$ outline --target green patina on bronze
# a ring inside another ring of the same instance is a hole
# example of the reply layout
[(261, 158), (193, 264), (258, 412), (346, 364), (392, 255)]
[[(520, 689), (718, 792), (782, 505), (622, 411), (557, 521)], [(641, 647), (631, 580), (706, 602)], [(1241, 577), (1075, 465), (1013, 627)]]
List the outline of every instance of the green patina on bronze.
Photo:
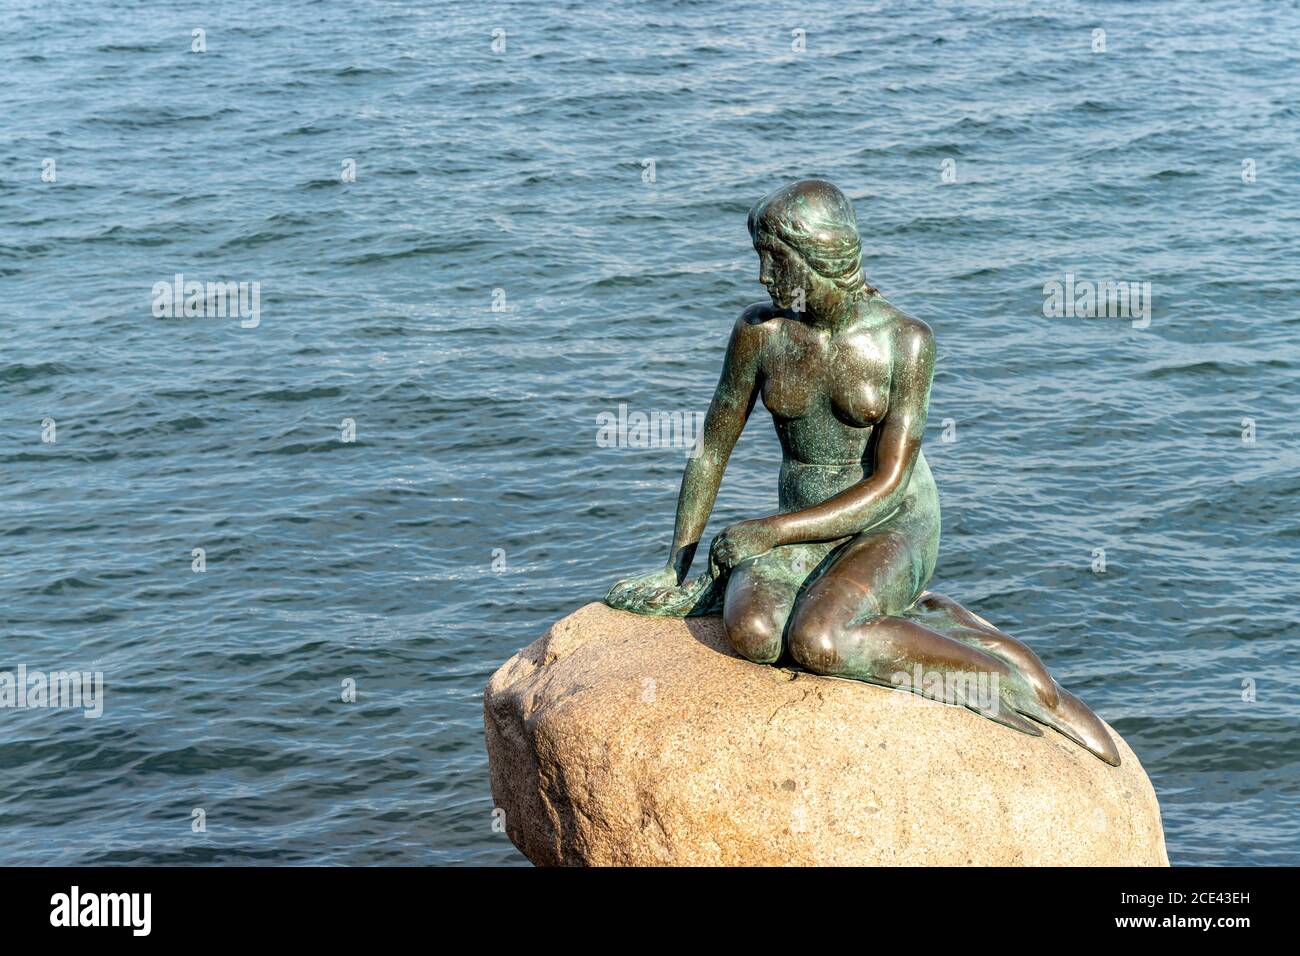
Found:
[[(863, 276), (859, 235), (852, 205), (836, 186), (807, 179), (780, 188), (760, 201), (749, 214), (749, 229), (771, 301), (747, 307), (734, 325), (696, 458), (689, 460), (681, 483), (671, 552), (666, 567), (616, 583), (605, 599), (609, 606), (644, 614), (681, 616), (721, 611), (729, 640), (736, 652), (756, 663), (775, 663), (786, 655), (813, 673), (858, 679), (954, 701), (1024, 733), (1042, 735), (1037, 722), (1054, 728), (1111, 765), (1120, 763), (1115, 744), (1093, 711), (1058, 685), (1032, 650), (954, 601), (924, 589), (935, 568), (940, 534), (939, 495), (922, 449), (936, 349), (930, 327), (889, 304)], [(732, 449), (759, 397), (773, 419), (782, 450), (778, 513), (728, 526), (711, 544), (708, 573), (686, 580)]]

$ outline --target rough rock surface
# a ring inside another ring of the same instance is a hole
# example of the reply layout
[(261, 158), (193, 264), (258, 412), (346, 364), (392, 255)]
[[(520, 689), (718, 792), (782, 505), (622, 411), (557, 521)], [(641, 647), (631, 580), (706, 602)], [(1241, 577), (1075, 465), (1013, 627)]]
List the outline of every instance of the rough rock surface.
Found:
[(546, 634), (506, 662), (492, 677), (483, 696), (493, 799), (504, 812), (507, 834), (535, 864), (646, 865), (1168, 865), (1158, 804), (1151, 784), (1131, 749), (1116, 734), (1123, 765), (1114, 769), (1050, 729), (1040, 738), (1026, 736), (960, 708), (881, 687), (746, 662), (729, 649), (718, 618), (647, 618), (592, 603), (554, 624)]

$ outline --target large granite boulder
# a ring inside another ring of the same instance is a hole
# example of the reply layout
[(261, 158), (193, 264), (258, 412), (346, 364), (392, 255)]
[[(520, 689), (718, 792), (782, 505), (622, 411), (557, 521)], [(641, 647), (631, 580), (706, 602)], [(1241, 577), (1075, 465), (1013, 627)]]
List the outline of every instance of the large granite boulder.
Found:
[(496, 671), (485, 690), (484, 707), (492, 791), (513, 843), (535, 864), (646, 865), (1168, 865), (1157, 798), (1137, 758), (1116, 734), (1123, 764), (1113, 769), (1054, 731), (1032, 738), (957, 707), (881, 687), (746, 662), (729, 649), (718, 618), (678, 619), (639, 616), (592, 603), (560, 621)]

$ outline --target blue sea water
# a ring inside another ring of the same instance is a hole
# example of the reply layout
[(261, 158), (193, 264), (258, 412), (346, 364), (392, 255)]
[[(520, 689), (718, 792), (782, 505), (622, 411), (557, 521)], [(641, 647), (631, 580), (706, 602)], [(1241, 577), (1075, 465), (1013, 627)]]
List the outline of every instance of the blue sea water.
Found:
[[(1300, 359), (1295, 236), (1300, 225), (1300, 7), (1294, 2), (688, 2), (106, 2), (84, 5), (0, 1), (0, 295), (5, 305), (0, 363), (0, 669), (103, 671), (104, 714), (0, 709), (0, 863), (523, 864), (493, 825), (480, 697), (490, 672), (557, 618), (600, 596), (613, 579), (666, 559), (682, 449), (600, 447), (596, 417), (619, 409), (699, 412), (708, 404), (731, 321), (762, 293), (744, 224), (750, 203), (790, 178), (829, 177), (856, 201), (869, 277), (895, 304), (932, 324), (940, 347), (926, 447), (944, 502), (944, 537), (934, 585), (1033, 645), (1058, 677), (1125, 735), (1160, 796), (1171, 859), (1180, 864), (1300, 864), (1300, 582)], [(760, 408), (736, 450), (709, 531), (774, 510), (779, 449)], [(1152, 283), (1151, 322), (1043, 316), (1044, 287), (1065, 278)], [(259, 321), (154, 315), (154, 284), (186, 279), (259, 283)]]

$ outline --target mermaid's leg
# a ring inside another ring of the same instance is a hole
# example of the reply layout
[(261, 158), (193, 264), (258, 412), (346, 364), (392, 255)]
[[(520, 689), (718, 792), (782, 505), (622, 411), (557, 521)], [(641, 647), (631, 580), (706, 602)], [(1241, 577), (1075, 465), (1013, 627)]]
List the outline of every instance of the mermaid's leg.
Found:
[[(967, 692), (954, 701), (949, 695), (940, 696), (1027, 733), (1042, 734), (1019, 713), (1056, 728), (1113, 766), (1120, 761), (1115, 746), (1097, 717), (1072, 696), (1058, 689), (1045, 670), (1023, 669), (1014, 657), (1024, 657), (1016, 647), (981, 628), (961, 625), (962, 640), (901, 614), (912, 604), (919, 587), (921, 561), (915, 556), (906, 522), (895, 530), (864, 534), (841, 550), (827, 569), (796, 601), (787, 630), (790, 654), (811, 672), (898, 686), (902, 677), (910, 678), (904, 687), (927, 696), (938, 696), (930, 688), (996, 688), (996, 694), (976, 700)], [(910, 677), (918, 666), (926, 676), (919, 687)], [(1044, 685), (1053, 693), (1041, 694), (1035, 685)]]
[(1040, 658), (1027, 646), (951, 599), (933, 592), (924, 592), (907, 613), (907, 616), (940, 632), (1007, 661), (1019, 669), (1041, 700), (1049, 707), (1055, 707), (1059, 700), (1059, 690)]
[(888, 677), (881, 669), (918, 663), (935, 667), (1010, 674), (1010, 666), (977, 648), (949, 639), (922, 624), (901, 618), (901, 611), (911, 605), (916, 583), (913, 550), (903, 530), (861, 535), (844, 548), (821, 577), (811, 585), (799, 599), (790, 622), (791, 653), (804, 666), (817, 672), (872, 680)]
[(777, 661), (784, 649), (784, 634), (789, 614), (799, 592), (829, 548), (812, 545), (792, 545), (775, 549), (763, 555), (743, 561), (733, 569), (727, 582), (723, 607), (723, 620), (728, 640), (735, 651), (750, 661), (769, 664)]

